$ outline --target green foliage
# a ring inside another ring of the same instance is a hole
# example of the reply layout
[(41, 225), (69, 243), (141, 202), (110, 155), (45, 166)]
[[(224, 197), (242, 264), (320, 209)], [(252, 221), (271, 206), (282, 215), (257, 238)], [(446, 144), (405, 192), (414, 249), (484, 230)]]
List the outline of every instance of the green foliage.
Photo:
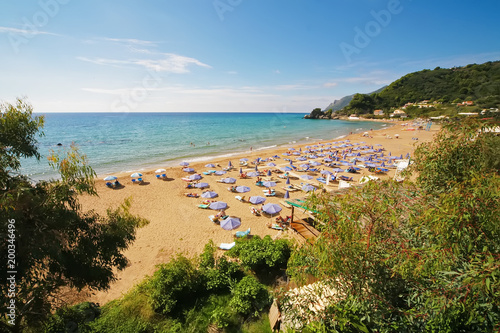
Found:
[(79, 332), (83, 333), (88, 332), (93, 332), (89, 323), (95, 320), (99, 316), (101, 311), (99, 307), (94, 303), (84, 302), (86, 303), (81, 303), (72, 307), (64, 307), (57, 310), (55, 314), (49, 317), (48, 320), (44, 322), (43, 332), (47, 333), (70, 332)]
[[(35, 137), (43, 122), (40, 118), (31, 119), (32, 109), (27, 103), (19, 100), (17, 105), (2, 106), (2, 115), (0, 119), (0, 238), (8, 239), (8, 221), (13, 221), (15, 238), (11, 243), (0, 241), (0, 257), (4, 264), (8, 262), (7, 246), (15, 246), (16, 255), (15, 268), (17, 272), (16, 315), (16, 327), (5, 325), (5, 317), (1, 317), (0, 324), (8, 331), (18, 331), (28, 327), (38, 327), (40, 321), (52, 311), (52, 304), (50, 300), (62, 286), (80, 288), (87, 287), (91, 290), (108, 288), (109, 284), (115, 279), (114, 270), (123, 268), (128, 264), (123, 252), (135, 238), (136, 228), (148, 222), (129, 213), (130, 202), (126, 201), (121, 207), (108, 211), (106, 216), (101, 216), (92, 211), (83, 212), (78, 201), (78, 195), (84, 193), (95, 196), (94, 179), (95, 172), (88, 166), (85, 156), (80, 155), (75, 146), (63, 156), (52, 154), (51, 163), (61, 172), (61, 180), (49, 182), (43, 181), (32, 184), (27, 177), (17, 173), (21, 157), (39, 157)], [(0, 312), (6, 313), (8, 294), (7, 284), (0, 284), (1, 297)], [(7, 270), (1, 270), (0, 277), (4, 282), (7, 277)]]
[(270, 299), (269, 294), (266, 288), (254, 278), (251, 276), (245, 276), (242, 280), (238, 282), (232, 291), (233, 296), (230, 302), (230, 306), (234, 308), (239, 313), (246, 315), (263, 311), (270, 303)]
[(244, 266), (255, 271), (272, 270), (286, 268), (286, 264), (291, 252), (289, 241), (283, 239), (273, 240), (267, 234), (263, 239), (258, 236), (255, 236), (249, 239), (243, 239), (237, 240), (236, 246), (227, 252), (229, 256), (238, 257)]
[(498, 137), (492, 136), (478, 125), (465, 122), (444, 129), (435, 142), (422, 147), (415, 158), (415, 169), (420, 173), (415, 184), (407, 182), (400, 184), (391, 181), (368, 184), (362, 188), (354, 189), (343, 195), (323, 194), (311, 197), (309, 203), (311, 209), (319, 212), (317, 218), (323, 222), (322, 233), (314, 244), (307, 244), (293, 253), (289, 261), (287, 273), (296, 281), (303, 282), (312, 275), (331, 285), (343, 297), (329, 308), (319, 321), (307, 328), (330, 331), (431, 332), (486, 332), (500, 329), (500, 245), (498, 241), (500, 234), (500, 178), (496, 168), (498, 156), (490, 155), (498, 145)]
[(367, 113), (373, 112), (375, 104), (374, 100), (370, 95), (364, 94), (354, 94), (353, 98), (349, 104), (344, 110), (348, 113), (366, 114)]
[(150, 301), (154, 310), (163, 314), (177, 313), (188, 305), (197, 298), (196, 293), (202, 290), (202, 277), (200, 273), (196, 268), (192, 261), (180, 255), (177, 258), (166, 264), (159, 265), (157, 270), (153, 275), (149, 282), (150, 294)]
[(37, 148), (37, 136), (42, 136), (43, 132), (38, 131), (43, 127), (44, 121), (44, 117), (32, 117), (33, 109), (27, 102), (21, 99), (17, 99), (17, 105), (5, 104), (0, 105), (0, 188), (8, 187), (8, 182), (13, 180), (11, 175), (13, 173), (20, 177), (22, 176), (17, 173), (21, 165), (20, 158), (34, 157), (40, 160), (40, 155)]
[(422, 187), (428, 191), (441, 192), (447, 192), (457, 184), (466, 180), (476, 173), (500, 172), (500, 138), (488, 130), (492, 127), (469, 118), (458, 123), (454, 122), (447, 124), (433, 141), (419, 145), (415, 152), (415, 162), (412, 167), (418, 172), (418, 180)]

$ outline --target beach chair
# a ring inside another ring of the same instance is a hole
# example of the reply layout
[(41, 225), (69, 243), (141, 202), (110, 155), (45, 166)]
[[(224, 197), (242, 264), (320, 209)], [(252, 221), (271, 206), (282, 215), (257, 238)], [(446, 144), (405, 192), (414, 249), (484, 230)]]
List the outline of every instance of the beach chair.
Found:
[(345, 181), (352, 181), (353, 179), (353, 177), (349, 177), (342, 175), (338, 177), (340, 180)]
[(160, 176), (164, 179), (167, 178), (166, 174), (165, 173)]
[(237, 238), (242, 238), (247, 237), (250, 233), (251, 229), (249, 228), (245, 231), (237, 231), (234, 236)]
[(156, 178), (159, 179), (161, 179), (161, 175), (160, 174), (156, 174)]
[(113, 184), (110, 182), (106, 182), (106, 186), (110, 188), (113, 188)]
[(245, 197), (246, 196), (235, 196), (235, 198), (241, 202), (246, 202)]
[(235, 246), (237, 244), (234, 242), (230, 243), (221, 243), (219, 246), (220, 249), (223, 250), (229, 250)]
[(218, 224), (220, 221), (220, 219), (214, 215), (210, 215), (209, 218), (211, 222)]
[(196, 207), (203, 209), (207, 209), (211, 206), (208, 204), (200, 204)]
[(250, 208), (251, 213), (256, 216), (260, 216), (261, 215), (260, 211), (256, 208), (252, 206)]

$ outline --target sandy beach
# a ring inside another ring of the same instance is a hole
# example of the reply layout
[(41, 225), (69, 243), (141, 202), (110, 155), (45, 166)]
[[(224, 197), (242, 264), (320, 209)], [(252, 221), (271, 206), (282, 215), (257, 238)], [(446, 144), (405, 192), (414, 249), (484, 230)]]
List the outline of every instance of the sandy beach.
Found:
[[(260, 165), (258, 170), (277, 169), (290, 163), (283, 158), (292, 158), (281, 155), (288, 149), (284, 147), (278, 149), (261, 151), (234, 157), (230, 159), (235, 168), (223, 176), (201, 174), (210, 169), (220, 170), (228, 166), (229, 159), (212, 160), (190, 165), (195, 171), (203, 176), (202, 182), (206, 182), (210, 185), (209, 189), (218, 193), (218, 198), (211, 199), (228, 203), (227, 214), (241, 219), (241, 225), (238, 229), (227, 231), (210, 221), (209, 216), (218, 212), (208, 209), (201, 209), (196, 206), (206, 199), (186, 197), (185, 193), (191, 192), (200, 194), (204, 191), (200, 189), (186, 189), (187, 182), (181, 179), (189, 175), (183, 171), (181, 166), (166, 168), (167, 179), (163, 180), (156, 179), (154, 170), (143, 172), (143, 185), (133, 184), (129, 174), (116, 175), (123, 187), (116, 189), (107, 188), (102, 176), (98, 177), (96, 185), (99, 197), (81, 197), (81, 204), (85, 210), (92, 209), (104, 214), (106, 209), (120, 205), (127, 197), (132, 199), (132, 213), (142, 216), (150, 221), (149, 225), (137, 230), (137, 239), (124, 253), (131, 263), (126, 269), (117, 273), (117, 281), (105, 292), (98, 292), (91, 296), (80, 295), (76, 301), (86, 300), (104, 304), (121, 296), (146, 276), (153, 274), (156, 265), (167, 262), (178, 253), (193, 256), (199, 254), (211, 238), (216, 245), (233, 242), (233, 233), (251, 228), (251, 234), (262, 236), (268, 235), (275, 236), (279, 231), (266, 227), (270, 217), (252, 215), (250, 209), (252, 204), (238, 201), (234, 196), (238, 195), (247, 197), (259, 195), (263, 197), (263, 188), (255, 185), (256, 178), (239, 179), (239, 159), (245, 157), (249, 159), (249, 164), (242, 167), (244, 172), (254, 170), (255, 166), (250, 163), (258, 157), (265, 158), (277, 155), (281, 158), (274, 160), (276, 167), (268, 167), (267, 162)], [(338, 141), (349, 139), (351, 143), (365, 142), (368, 146), (381, 144), (373, 148), (384, 148), (384, 154), (398, 155), (411, 153), (419, 143), (431, 140), (440, 128), (434, 124), (430, 131), (420, 130), (409, 130), (410, 124), (398, 122), (392, 127), (377, 131), (370, 131), (366, 137), (361, 134), (352, 134)], [(268, 197), (266, 203), (278, 203), (283, 200), (285, 181), (272, 174), (277, 183), (275, 197)], [(227, 190), (231, 185), (242, 185), (251, 187), (250, 193), (233, 193)], [(347, 176), (354, 176), (353, 183), (358, 183), (359, 178), (372, 173), (363, 168), (360, 173), (354, 174), (342, 173)], [(216, 181), (225, 177), (237, 178), (236, 184), (227, 184)], [(306, 196), (305, 191), (290, 192), (290, 198), (302, 198)], [(333, 182), (325, 188), (329, 191), (337, 190), (339, 183)], [(396, 169), (391, 169), (388, 173), (379, 177), (384, 178), (392, 178)], [(292, 184), (306, 183), (304, 179), (292, 177)], [(283, 208), (281, 216), (291, 215), (289, 208)], [(220, 164), (220, 167), (212, 168), (204, 167), (208, 163)], [(320, 184), (314, 179), (308, 182), (314, 185)], [(299, 177), (305, 172), (294, 172)], [(320, 173), (311, 173), (316, 179)], [(296, 149), (305, 148), (297, 144)], [(323, 169), (332, 169), (319, 166)]]

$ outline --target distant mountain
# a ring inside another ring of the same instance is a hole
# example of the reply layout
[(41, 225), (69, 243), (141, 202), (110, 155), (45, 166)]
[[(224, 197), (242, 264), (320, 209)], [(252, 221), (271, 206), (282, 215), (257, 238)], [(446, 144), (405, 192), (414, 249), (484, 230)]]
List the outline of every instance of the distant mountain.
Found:
[[(347, 96), (343, 97), (339, 100), (334, 100), (334, 102), (329, 104), (324, 110), (324, 112), (326, 112), (330, 110), (332, 110), (332, 112), (340, 110), (346, 107), (350, 102), (354, 96), (356, 94), (354, 94)], [(379, 93), (387, 87), (388, 86), (384, 86), (368, 94), (370, 95), (375, 93)]]

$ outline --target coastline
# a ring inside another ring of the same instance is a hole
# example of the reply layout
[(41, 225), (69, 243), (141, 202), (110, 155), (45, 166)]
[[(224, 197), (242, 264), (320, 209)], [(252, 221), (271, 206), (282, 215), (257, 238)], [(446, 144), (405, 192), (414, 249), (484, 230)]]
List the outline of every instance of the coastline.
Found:
[[(239, 179), (239, 159), (245, 157), (252, 161), (258, 157), (265, 158), (276, 155), (282, 158), (274, 160), (278, 168), (288, 163), (282, 154), (291, 146), (297, 149), (304, 149), (308, 143), (277, 146), (267, 149), (230, 153), (233, 155), (213, 158), (207, 157), (189, 164), (199, 173), (211, 169), (219, 170), (227, 166), (230, 160), (236, 168), (223, 176), (204, 175), (201, 181), (209, 183), (211, 191), (216, 191), (220, 195), (216, 199), (228, 203), (227, 214), (241, 218), (242, 226), (232, 231), (227, 231), (211, 222), (208, 217), (217, 211), (196, 208), (204, 199), (185, 197), (186, 192), (203, 193), (200, 189), (185, 189), (186, 182), (180, 179), (187, 175), (178, 164), (174, 166), (166, 167), (167, 180), (157, 180), (153, 168), (143, 171), (144, 186), (131, 183), (130, 173), (115, 174), (124, 187), (119, 189), (107, 188), (103, 179), (105, 175), (100, 175), (96, 180), (97, 197), (81, 196), (80, 201), (84, 211), (92, 209), (103, 215), (108, 207), (118, 207), (127, 197), (132, 199), (131, 213), (140, 215), (149, 220), (150, 224), (138, 230), (136, 240), (124, 253), (131, 263), (125, 270), (116, 273), (117, 278), (108, 291), (97, 292), (90, 296), (84, 293), (74, 297), (69, 297), (70, 302), (92, 301), (103, 304), (120, 297), (147, 276), (153, 274), (156, 265), (167, 262), (179, 252), (189, 256), (195, 256), (202, 252), (204, 246), (211, 238), (215, 245), (232, 242), (234, 232), (251, 228), (251, 234), (262, 236), (268, 235), (275, 236), (280, 232), (267, 228), (266, 223), (271, 222), (269, 217), (251, 215), (250, 210), (251, 204), (241, 202), (235, 199), (236, 194), (248, 197), (258, 195), (263, 196), (262, 188), (255, 186), (255, 178)], [(430, 131), (419, 130), (405, 131), (405, 122), (394, 122), (394, 125), (378, 130), (368, 131), (368, 137), (355, 133), (344, 136), (341, 140), (348, 140), (352, 143), (363, 142), (367, 145), (379, 145), (394, 155), (405, 155), (414, 151), (416, 144), (431, 141), (440, 127), (434, 124)], [(226, 189), (232, 184), (219, 183), (215, 181), (225, 176), (236, 178), (236, 185), (250, 186), (251, 191), (246, 193), (232, 193)], [(285, 181), (281, 179), (275, 188), (277, 196), (267, 198), (266, 203), (279, 203), (283, 198)], [(372, 174), (366, 169), (362, 169), (359, 174), (343, 174), (354, 177), (355, 184), (364, 175)], [(303, 198), (307, 193), (299, 191), (289, 193), (291, 199)], [(325, 187), (329, 191), (337, 190), (338, 183), (333, 183)], [(205, 168), (206, 163), (220, 164), (220, 168)], [(388, 173), (379, 178), (392, 178), (395, 170), (391, 169)], [(292, 184), (299, 184), (306, 181), (294, 177)], [(285, 216), (291, 212), (284, 207), (280, 216)], [(265, 163), (258, 167), (260, 171), (270, 168)], [(242, 170), (249, 171), (255, 167), (249, 165)], [(305, 173), (292, 173), (292, 176), (300, 176)], [(312, 185), (319, 185), (317, 181), (311, 180)], [(322, 140), (323, 143), (332, 142), (336, 140)], [(311, 173), (315, 178), (320, 175)], [(399, 138), (394, 138), (397, 133)]]

